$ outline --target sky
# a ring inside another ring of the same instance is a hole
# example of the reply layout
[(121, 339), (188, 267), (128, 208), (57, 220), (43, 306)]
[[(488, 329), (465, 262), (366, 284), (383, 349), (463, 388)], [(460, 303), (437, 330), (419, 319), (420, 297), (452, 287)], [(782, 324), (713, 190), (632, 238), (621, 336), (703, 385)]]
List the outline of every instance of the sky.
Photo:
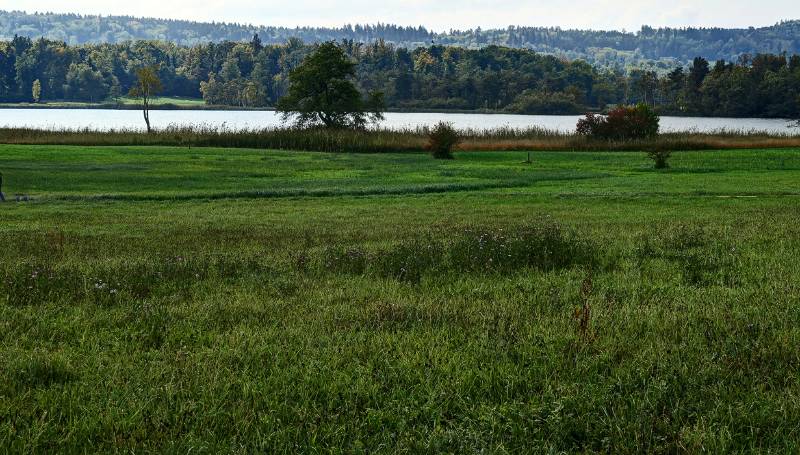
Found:
[(800, 19), (800, 1), (796, 0), (648, 0), (507, 0), (487, 1), (465, 0), (295, 0), (288, 1), (262, 0), (140, 0), (123, 2), (103, 0), (0, 0), (0, 9), (33, 12), (65, 12), (85, 14), (123, 15), (283, 26), (339, 26), (345, 24), (381, 22), (416, 26), (421, 25), (436, 31), (472, 28), (504, 28), (510, 25), (541, 26), (559, 26), (563, 28), (637, 30), (644, 24), (654, 26), (705, 26), (740, 27), (772, 25), (782, 20)]

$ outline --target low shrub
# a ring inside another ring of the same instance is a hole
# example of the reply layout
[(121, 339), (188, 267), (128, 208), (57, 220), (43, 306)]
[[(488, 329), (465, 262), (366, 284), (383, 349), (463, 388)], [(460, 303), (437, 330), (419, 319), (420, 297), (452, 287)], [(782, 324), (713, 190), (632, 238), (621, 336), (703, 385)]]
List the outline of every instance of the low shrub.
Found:
[(590, 113), (578, 122), (576, 129), (577, 133), (594, 139), (623, 141), (647, 139), (657, 136), (659, 129), (660, 118), (650, 107), (644, 104), (633, 106), (619, 106), (613, 109), (605, 116)]
[(429, 131), (428, 149), (432, 152), (434, 158), (439, 159), (453, 159), (452, 149), (461, 142), (459, 134), (450, 123), (440, 122)]

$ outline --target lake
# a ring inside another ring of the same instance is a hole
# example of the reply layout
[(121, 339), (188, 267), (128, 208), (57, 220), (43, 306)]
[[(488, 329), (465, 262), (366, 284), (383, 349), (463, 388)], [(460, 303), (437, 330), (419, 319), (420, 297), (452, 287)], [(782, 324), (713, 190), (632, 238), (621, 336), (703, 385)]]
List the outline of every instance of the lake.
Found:
[[(0, 126), (11, 127), (30, 127), (52, 129), (81, 129), (86, 128), (102, 130), (117, 129), (144, 129), (144, 124), (141, 112), (134, 110), (66, 109), (0, 109)], [(387, 113), (382, 126), (390, 128), (411, 128), (434, 124), (439, 121), (451, 122), (456, 128), (471, 128), (482, 129), (502, 127), (525, 128), (536, 126), (565, 132), (574, 131), (579, 116), (488, 114), (424, 113)], [(281, 125), (280, 115), (272, 111), (253, 111), (167, 110), (161, 111), (151, 111), (151, 120), (154, 127), (202, 125), (219, 128), (242, 129), (247, 128), (254, 129)], [(661, 132), (688, 131), (708, 132), (722, 130), (755, 130), (776, 133), (800, 133), (800, 128), (788, 128), (789, 123), (785, 120), (748, 118), (744, 119), (685, 117), (661, 117)]]

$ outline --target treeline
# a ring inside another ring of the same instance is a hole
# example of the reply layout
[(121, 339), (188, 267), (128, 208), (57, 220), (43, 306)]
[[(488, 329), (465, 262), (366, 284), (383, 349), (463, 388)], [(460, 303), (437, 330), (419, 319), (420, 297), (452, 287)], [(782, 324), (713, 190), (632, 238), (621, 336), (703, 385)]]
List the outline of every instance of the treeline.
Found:
[(388, 24), (362, 25), (347, 25), (336, 28), (304, 27), (291, 28), (259, 26), (231, 23), (212, 23), (120, 16), (86, 16), (74, 14), (50, 14), (0, 11), (0, 39), (8, 40), (17, 35), (33, 38), (44, 37), (74, 45), (93, 43), (120, 43), (133, 40), (160, 40), (188, 46), (204, 43), (228, 41), (245, 42), (258, 33), (265, 44), (281, 44), (294, 37), (308, 43), (349, 40), (367, 43), (382, 41), (409, 49), (437, 44), (476, 48), (492, 45), (528, 49), (573, 59), (582, 59), (596, 66), (627, 68), (633, 66), (662, 70), (690, 62), (697, 55), (713, 61), (720, 60), (736, 61), (740, 56), (764, 53), (800, 54), (800, 20), (786, 21), (767, 27), (740, 29), (708, 28), (654, 28), (645, 26), (637, 32), (577, 30), (536, 27), (510, 27), (503, 29), (453, 30), (438, 34), (421, 27), (407, 27)]
[[(523, 49), (489, 46), (477, 49), (435, 45), (408, 50), (379, 41), (367, 44), (346, 41), (340, 45), (357, 64), (357, 83), (363, 91), (383, 91), (388, 107), (407, 109), (495, 110), (519, 113), (566, 114), (605, 109), (608, 105), (644, 103), (657, 107), (661, 112), (700, 115), (782, 117), (798, 117), (800, 106), (800, 56), (768, 54), (741, 57), (734, 63), (721, 60), (712, 64), (698, 57), (688, 67), (679, 67), (667, 73), (645, 70), (624, 71), (597, 68), (581, 60), (572, 61)], [(208, 104), (249, 107), (271, 106), (287, 92), (289, 73), (317, 46), (292, 39), (281, 45), (264, 44), (257, 34), (248, 42), (207, 43), (188, 47), (161, 41), (148, 41), (72, 46), (59, 41), (18, 37), (0, 44), (0, 102), (21, 102), (67, 100), (98, 102), (123, 97), (134, 83), (136, 70), (145, 66), (155, 67), (164, 87), (162, 96), (203, 97)]]
[(28, 13), (17, 11), (0, 11), (0, 38), (9, 39), (16, 35), (34, 38), (44, 37), (73, 44), (119, 43), (136, 40), (152, 40), (169, 41), (181, 45), (192, 45), (211, 42), (232, 41), (236, 42), (249, 41), (254, 34), (259, 34), (266, 44), (281, 44), (294, 37), (308, 43), (348, 40), (367, 42), (382, 40), (407, 47), (426, 46), (438, 35), (422, 27), (399, 26), (390, 24), (357, 25), (346, 25), (334, 28), (314, 27), (298, 27), (294, 28), (250, 25), (235, 23), (210, 23), (179, 20), (117, 16), (89, 16), (76, 14)]

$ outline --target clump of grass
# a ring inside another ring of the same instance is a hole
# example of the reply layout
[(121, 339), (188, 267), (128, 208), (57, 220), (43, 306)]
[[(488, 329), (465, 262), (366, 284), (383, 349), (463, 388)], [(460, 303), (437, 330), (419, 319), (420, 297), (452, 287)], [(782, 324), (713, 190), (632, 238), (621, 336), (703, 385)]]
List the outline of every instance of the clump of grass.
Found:
[(36, 355), (19, 359), (11, 365), (9, 369), (11, 373), (13, 384), (20, 388), (26, 388), (49, 387), (57, 385), (65, 384), (75, 379), (75, 376), (70, 368), (62, 361), (41, 355)]
[(136, 343), (144, 349), (149, 350), (155, 350), (161, 348), (166, 341), (166, 337), (171, 321), (170, 316), (165, 306), (159, 302), (151, 301), (145, 301), (133, 306), (127, 319), (132, 341)]
[(356, 248), (329, 247), (323, 253), (323, 270), (337, 273), (354, 274), (374, 274), (403, 281), (419, 282), (423, 276), (450, 273), (473, 273), (480, 274), (511, 273), (526, 269), (551, 270), (565, 268), (575, 265), (591, 266), (597, 263), (598, 253), (593, 245), (573, 232), (552, 221), (547, 220), (507, 230), (499, 229), (465, 228), (444, 238), (428, 234), (374, 251)]
[(680, 271), (683, 279), (688, 285), (706, 286), (714, 284), (735, 285), (736, 281), (735, 271), (738, 258), (738, 251), (736, 247), (724, 238), (702, 226), (694, 226), (680, 225), (654, 235), (648, 236), (640, 240), (640, 245), (636, 251), (636, 257), (641, 265), (646, 261), (655, 259), (676, 265)]
[(525, 268), (532, 268), (542, 270), (550, 270), (569, 267), (576, 264), (591, 265), (595, 257), (594, 247), (586, 240), (580, 237), (573, 231), (548, 218), (519, 227), (506, 230), (489, 230), (469, 228), (463, 231), (450, 246), (449, 256), (451, 265), (457, 270), (462, 271), (487, 273), (496, 272), (509, 272)]
[(420, 237), (401, 243), (381, 252), (377, 261), (376, 268), (381, 276), (393, 278), (402, 281), (419, 283), (424, 274), (442, 273), (448, 266), (447, 259), (451, 251), (445, 243), (430, 237), (426, 238)]
[(0, 300), (4, 300), (10, 306), (30, 306), (53, 301), (66, 294), (71, 295), (75, 292), (82, 292), (84, 289), (82, 277), (73, 270), (64, 268), (57, 269), (46, 263), (36, 264), (27, 264), (23, 263), (5, 266), (0, 273), (2, 280), (0, 284)]
[(46, 262), (38, 263), (17, 263), (0, 266), (0, 301), (16, 307), (34, 306), (57, 302), (90, 302), (97, 306), (113, 306), (132, 300), (141, 300), (156, 296), (184, 293), (195, 284), (206, 279), (232, 280), (256, 274), (262, 275), (271, 273), (271, 269), (254, 256), (224, 255), (185, 257), (181, 256), (148, 258), (108, 264), (101, 263), (94, 266), (78, 268), (67, 264), (56, 267)]
[(366, 271), (369, 261), (369, 253), (363, 249), (352, 247), (346, 247), (332, 246), (325, 249), (323, 253), (323, 266), (325, 270), (348, 274), (361, 274)]
[(669, 148), (666, 148), (661, 146), (657, 146), (651, 148), (646, 152), (648, 156), (654, 163), (655, 169), (666, 169), (670, 167), (668, 161), (671, 156), (672, 152)]

